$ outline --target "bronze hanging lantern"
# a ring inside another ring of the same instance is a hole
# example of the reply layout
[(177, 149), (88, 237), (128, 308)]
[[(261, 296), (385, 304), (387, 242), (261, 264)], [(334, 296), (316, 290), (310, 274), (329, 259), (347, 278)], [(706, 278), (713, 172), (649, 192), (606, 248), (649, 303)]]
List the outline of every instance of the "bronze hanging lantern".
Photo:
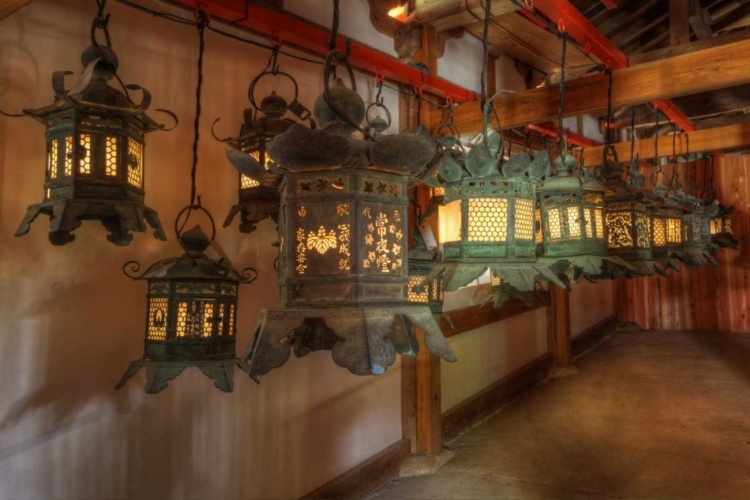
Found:
[(408, 251), (408, 272), (409, 276), (408, 287), (408, 299), (410, 303), (417, 305), (425, 305), (429, 307), (434, 316), (443, 315), (444, 287), (443, 274), (438, 274), (428, 279), (436, 265), (443, 259), (440, 251), (436, 249), (428, 249), (419, 231), (415, 231), (414, 235), (415, 247)]
[[(23, 115), (32, 117), (45, 125), (47, 148), (43, 202), (30, 206), (15, 235), (25, 235), (39, 214), (50, 216), (49, 240), (54, 245), (64, 245), (76, 239), (72, 232), (85, 220), (99, 220), (109, 232), (108, 240), (117, 245), (128, 245), (132, 240), (132, 232), (145, 232), (150, 225), (156, 238), (166, 240), (165, 234), (156, 211), (144, 205), (145, 185), (145, 134), (165, 128), (155, 121), (146, 113), (151, 101), (149, 92), (136, 84), (124, 85), (121, 90), (108, 85), (113, 78), (117, 79), (118, 59), (111, 46), (107, 25), (110, 17), (103, 17), (103, 2), (92, 26), (91, 46), (84, 51), (81, 58), (84, 70), (81, 80), (71, 89), (65, 89), (64, 78), (72, 72), (60, 71), (53, 73), (52, 82), (56, 98), (54, 103), (43, 108), (24, 110)], [(139, 104), (133, 104), (128, 91), (141, 90), (143, 97)], [(103, 30), (107, 45), (97, 43), (95, 36), (97, 30)]]
[[(316, 350), (330, 350), (335, 363), (358, 375), (380, 374), (395, 362), (396, 354), (415, 356), (418, 344), (412, 325), (417, 325), (426, 332), (425, 344), (429, 350), (448, 361), (455, 361), (455, 357), (428, 307), (408, 304), (407, 223), (407, 185), (410, 180), (418, 182), (427, 175), (426, 166), (435, 153), (435, 141), (424, 129), (376, 138), (372, 141), (355, 140), (350, 137), (365, 117), (364, 103), (357, 93), (352, 72), (343, 53), (333, 50), (325, 61), (324, 93), (315, 104), (315, 119), (324, 129), (316, 132), (297, 123), (270, 142), (269, 151), (274, 161), (271, 170), (284, 175), (281, 191), (279, 281), (281, 287), (280, 308), (261, 311), (252, 342), (244, 356), (250, 377), (254, 379), (285, 363), (293, 349), (298, 358)], [(339, 78), (329, 87), (329, 76), (333, 62), (348, 71), (352, 89), (347, 88)]]
[[(277, 62), (278, 44), (273, 51), (266, 70), (256, 76), (249, 87), (248, 94), (252, 107), (244, 110), (244, 120), (239, 136), (221, 139), (214, 134), (214, 138), (226, 143), (234, 149), (226, 151), (230, 161), (239, 171), (239, 203), (232, 207), (223, 224), (227, 228), (236, 216), (240, 214), (240, 231), (244, 233), (252, 233), (260, 221), (269, 217), (278, 224), (279, 206), (280, 202), (279, 189), (280, 176), (269, 171), (272, 159), (268, 153), (268, 145), (274, 138), (287, 130), (296, 121), (286, 116), (289, 112), (301, 121), (308, 121), (313, 130), (315, 125), (310, 112), (297, 100), (298, 88), (296, 80), (290, 75), (279, 70)], [(265, 77), (284, 77), (292, 83), (294, 90), (294, 96), (290, 104), (282, 97), (273, 92), (258, 104), (255, 97), (255, 90), (258, 82)], [(220, 120), (216, 118), (214, 125)]]
[(730, 248), (737, 249), (740, 244), (733, 234), (733, 217), (735, 213), (734, 207), (727, 207), (720, 204), (716, 216), (710, 220), (710, 232), (713, 243), (722, 248)]
[(542, 226), (541, 262), (549, 262), (551, 267), (566, 262), (566, 274), (574, 281), (579, 276), (579, 272), (593, 277), (601, 275), (604, 261), (610, 260), (617, 264), (622, 265), (621, 259), (607, 254), (607, 231), (604, 215), (604, 197), (607, 190), (602, 183), (590, 177), (584, 168), (580, 168), (579, 175), (573, 175), (577, 162), (574, 157), (563, 152), (555, 161), (555, 173), (544, 181), (539, 191), (539, 198)]
[(134, 261), (126, 263), (123, 270), (130, 279), (148, 281), (146, 325), (143, 359), (132, 362), (115, 388), (120, 388), (144, 366), (147, 370), (146, 393), (157, 393), (166, 388), (169, 381), (179, 375), (186, 367), (197, 367), (208, 377), (215, 381), (215, 386), (226, 393), (233, 390), (233, 365), (239, 363), (235, 353), (236, 323), (239, 284), (253, 282), (258, 274), (250, 267), (240, 274), (226, 258), (211, 259), (205, 253), (212, 240), (197, 226), (176, 238), (186, 253), (178, 257), (164, 259), (153, 264), (141, 275), (130, 274), (140, 270), (140, 265)]
[[(187, 367), (197, 367), (207, 376), (215, 381), (215, 386), (226, 393), (233, 390), (233, 365), (239, 363), (235, 353), (236, 322), (239, 284), (253, 282), (258, 275), (253, 268), (247, 268), (241, 274), (236, 270), (215, 241), (216, 231), (213, 217), (202, 205), (196, 187), (203, 74), (204, 36), (208, 21), (206, 12), (198, 10), (196, 19), (200, 43), (197, 63), (196, 118), (194, 122), (191, 175), (190, 204), (179, 212), (175, 220), (175, 234), (185, 253), (179, 257), (166, 259), (155, 263), (140, 275), (132, 274), (140, 271), (140, 265), (135, 261), (127, 262), (122, 270), (133, 280), (144, 280), (148, 282), (148, 296), (143, 358), (131, 363), (117, 385), (117, 390), (142, 367), (147, 367), (146, 393), (153, 394), (165, 389), (169, 381), (179, 375)], [(182, 232), (193, 213), (199, 211), (206, 215), (211, 225), (210, 238), (197, 226), (188, 231)], [(221, 258), (213, 259), (205, 254), (210, 245)]]
[(658, 205), (660, 200), (656, 195), (647, 191), (643, 187), (646, 178), (640, 171), (637, 155), (632, 158), (626, 181), (622, 179), (624, 170), (617, 160), (616, 153), (610, 145), (608, 149), (615, 160), (605, 160), (602, 171), (602, 175), (608, 192), (605, 196), (605, 223), (607, 227), (607, 248), (610, 257), (619, 257), (633, 269), (628, 269), (622, 266), (607, 266), (607, 277), (627, 276), (625, 277), (650, 276), (662, 270), (652, 261), (653, 252), (651, 232), (652, 221), (651, 210)]

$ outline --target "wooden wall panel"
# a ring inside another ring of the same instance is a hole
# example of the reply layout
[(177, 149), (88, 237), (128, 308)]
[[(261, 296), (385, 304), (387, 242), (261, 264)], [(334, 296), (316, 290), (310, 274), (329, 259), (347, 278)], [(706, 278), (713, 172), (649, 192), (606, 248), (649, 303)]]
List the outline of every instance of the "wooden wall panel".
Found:
[[(750, 185), (747, 180), (750, 173), (750, 155), (736, 157), (724, 158), (715, 170), (715, 186), (720, 200), (727, 205), (733, 205), (738, 212), (734, 219), (735, 236), (740, 242), (740, 249), (720, 252), (716, 257), (721, 267), (706, 266), (698, 270), (683, 269), (679, 272), (670, 272), (669, 278), (657, 276), (621, 282), (621, 320), (634, 321), (644, 328), (670, 330), (724, 330), (750, 333), (750, 220)], [(703, 168), (699, 165), (699, 179)]]

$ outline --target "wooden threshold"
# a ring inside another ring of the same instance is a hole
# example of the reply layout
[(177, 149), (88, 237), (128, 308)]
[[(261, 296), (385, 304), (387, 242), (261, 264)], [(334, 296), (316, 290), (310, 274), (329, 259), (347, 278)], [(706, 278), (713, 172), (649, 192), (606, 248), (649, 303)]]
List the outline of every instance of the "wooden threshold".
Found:
[(303, 499), (315, 500), (322, 499), (347, 499), (362, 498), (382, 487), (398, 476), (402, 462), (411, 452), (411, 444), (409, 439), (402, 439), (346, 472), (310, 493), (301, 497)]

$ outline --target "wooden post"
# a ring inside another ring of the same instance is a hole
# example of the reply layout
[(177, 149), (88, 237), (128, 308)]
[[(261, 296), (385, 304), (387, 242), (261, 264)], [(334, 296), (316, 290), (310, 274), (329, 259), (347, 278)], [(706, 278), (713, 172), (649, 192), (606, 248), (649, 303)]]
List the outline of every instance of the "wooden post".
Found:
[(550, 304), (547, 309), (548, 350), (552, 354), (553, 362), (550, 372), (550, 378), (560, 378), (576, 374), (579, 370), (572, 364), (572, 348), (570, 324), (570, 312), (569, 291), (553, 285), (550, 292)]
[[(411, 452), (431, 456), (438, 455), (442, 449), (442, 431), (440, 358), (431, 353), (424, 343), (424, 331), (414, 326), (419, 343), (419, 350), (416, 358), (401, 357), (402, 380), (401, 397), (402, 403), (402, 435), (412, 441)], [(423, 23), (422, 28), (422, 47), (415, 55), (414, 62), (423, 63), (434, 76), (437, 72), (437, 33), (433, 27)], [(422, 103), (421, 121), (417, 119), (416, 109), (419, 104), (414, 98), (402, 95), (399, 100), (400, 130), (414, 130), (420, 123), (429, 124), (428, 104)], [(426, 202), (429, 198), (429, 189), (425, 186), (418, 186), (416, 199), (426, 209)], [(436, 219), (428, 221), (434, 228), (438, 227)], [(414, 222), (410, 220), (410, 228), (414, 228)], [(410, 210), (409, 217), (413, 217)]]
[(670, 44), (673, 46), (688, 43), (690, 39), (689, 10), (689, 5), (688, 0), (669, 0), (670, 35)]

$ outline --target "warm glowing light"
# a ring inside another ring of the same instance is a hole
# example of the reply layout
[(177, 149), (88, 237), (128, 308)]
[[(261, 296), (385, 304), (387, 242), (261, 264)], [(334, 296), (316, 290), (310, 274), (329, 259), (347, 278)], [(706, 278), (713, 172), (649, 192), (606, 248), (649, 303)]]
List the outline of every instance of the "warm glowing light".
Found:
[(401, 22), (406, 22), (408, 18), (407, 6), (408, 5), (404, 4), (390, 9), (388, 12), (389, 17), (391, 17)]

